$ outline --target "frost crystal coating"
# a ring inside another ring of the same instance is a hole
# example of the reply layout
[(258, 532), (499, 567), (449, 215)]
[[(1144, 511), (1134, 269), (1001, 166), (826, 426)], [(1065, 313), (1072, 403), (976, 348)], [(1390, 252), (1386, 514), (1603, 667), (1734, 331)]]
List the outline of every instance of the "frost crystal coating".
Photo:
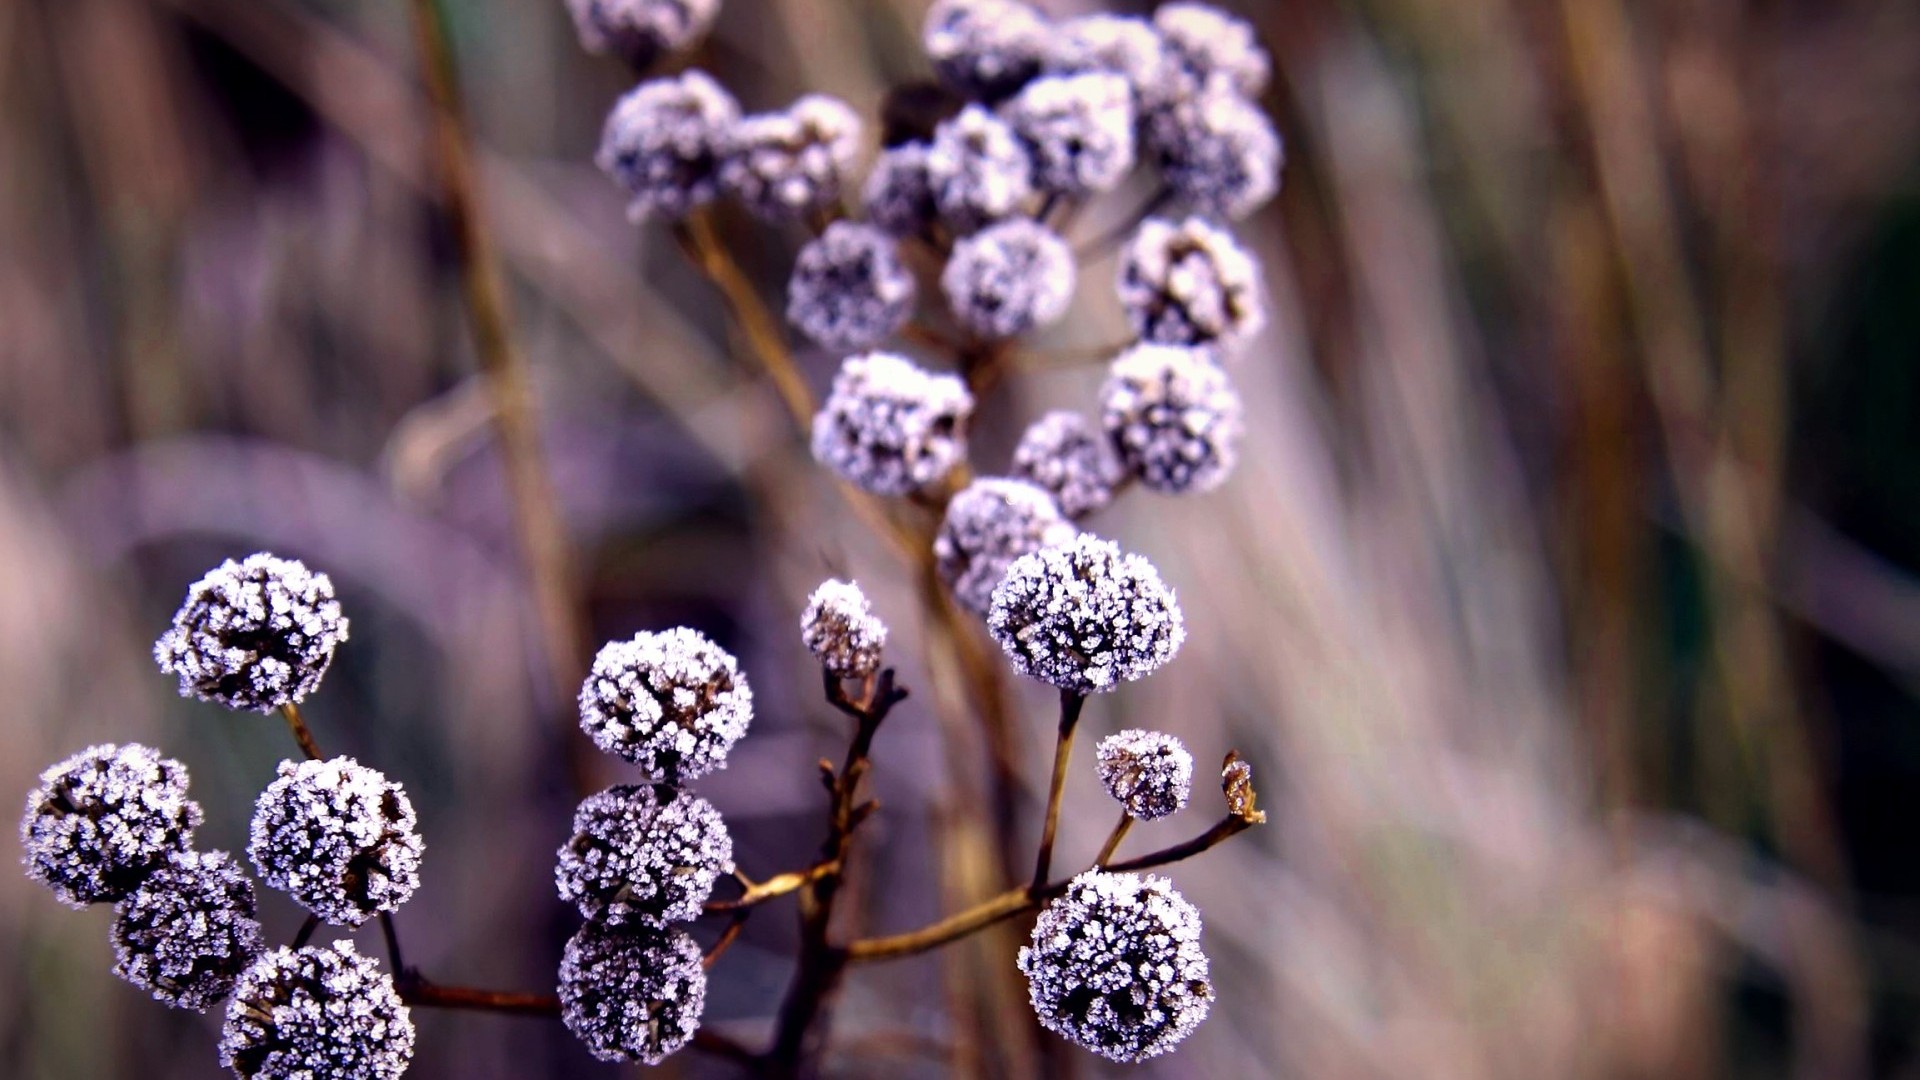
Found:
[(239, 562), (228, 560), (194, 584), (168, 630), (156, 642), (153, 655), (163, 672), (178, 675), (181, 694), (239, 709), (265, 712), (301, 700), (317, 688), (348, 628), (327, 575), (313, 573), (299, 562), (258, 552)]
[(809, 93), (782, 111), (747, 117), (734, 125), (725, 140), (725, 154), (720, 170), (721, 186), (759, 217), (775, 221), (797, 217), (837, 202), (845, 177), (851, 173), (859, 155), (862, 126), (859, 117), (844, 101), (824, 95)]
[(1182, 69), (1185, 78), (1195, 87), (1221, 81), (1249, 98), (1259, 95), (1268, 84), (1272, 62), (1246, 21), (1203, 3), (1178, 2), (1163, 5), (1154, 13), (1153, 23), (1164, 42), (1169, 57)]
[(1265, 326), (1265, 313), (1257, 261), (1224, 230), (1196, 216), (1177, 223), (1153, 217), (1143, 222), (1121, 258), (1117, 288), (1121, 305), (1136, 334), (1146, 341), (1168, 345), (1237, 347)]
[(1048, 28), (1044, 17), (1030, 5), (1012, 0), (937, 0), (928, 13), (923, 28), (923, 47), (941, 79), (956, 90), (971, 97), (996, 100), (1013, 92), (1039, 72), (1046, 47)]
[(1125, 471), (1109, 440), (1088, 419), (1077, 413), (1061, 410), (1047, 413), (1028, 427), (1013, 451), (1012, 474), (1049, 492), (1065, 517), (1076, 520), (1107, 506)]
[(1128, 729), (1106, 737), (1096, 747), (1096, 758), (1099, 777), (1112, 797), (1122, 804), (1129, 816), (1141, 820), (1152, 820), (1170, 815), (1185, 807), (1190, 794), (1193, 765), (1191, 756), (1179, 739), (1167, 734), (1137, 729)]
[(1235, 219), (1246, 217), (1277, 193), (1283, 156), (1281, 140), (1267, 116), (1254, 103), (1220, 83), (1214, 83), (1151, 115), (1144, 135), (1168, 184), (1186, 201), (1201, 210)]
[(584, 50), (594, 54), (618, 54), (640, 67), (663, 54), (686, 48), (708, 32), (720, 10), (720, 0), (566, 0)]
[(225, 852), (196, 853), (178, 851), (117, 906), (111, 937), (117, 959), (113, 973), (170, 1006), (203, 1012), (230, 993), (237, 979), (264, 949), (252, 884)]
[(1050, 76), (1032, 81), (1004, 106), (1002, 112), (1026, 146), (1033, 163), (1033, 183), (1043, 192), (1074, 195), (1110, 190), (1124, 180), (1135, 164), (1135, 120), (1132, 91), (1124, 76), (1106, 72), (1091, 72), (1082, 74)]
[(801, 249), (789, 286), (787, 316), (792, 324), (821, 345), (839, 348), (868, 348), (893, 334), (911, 314), (916, 290), (915, 278), (899, 258), (896, 240), (878, 227), (837, 221)]
[(951, 499), (933, 543), (938, 572), (962, 607), (979, 615), (988, 612), (994, 591), (1014, 559), (1046, 546), (1067, 542), (1077, 535), (1046, 491), (1019, 479), (986, 478), (975, 480)]
[(956, 231), (965, 233), (1015, 214), (1033, 194), (1032, 161), (1012, 127), (986, 109), (971, 104), (955, 116), (938, 124), (925, 164), (934, 200), (942, 221)]
[(1202, 493), (1220, 485), (1234, 467), (1242, 425), (1240, 396), (1206, 350), (1149, 344), (1136, 346), (1115, 359), (1101, 393), (1103, 425), (1127, 468), (1149, 489), (1167, 494)]
[(280, 948), (264, 955), (241, 976), (229, 1004), (219, 1049), (221, 1062), (244, 1080), (393, 1080), (405, 1072), (413, 1053), (414, 1028), (391, 980), (374, 959), (358, 953), (351, 942), (342, 940), (326, 947)]
[(264, 883), (287, 893), (321, 919), (333, 925), (357, 926), (377, 914), (396, 910), (417, 889), (423, 842), (417, 831), (417, 816), (402, 786), (349, 757), (281, 762), (277, 778), (257, 800), (247, 853)]
[(693, 629), (677, 628), (662, 632), (644, 632), (627, 641), (609, 643), (600, 650), (578, 696), (583, 728), (600, 748), (640, 767), (652, 781), (678, 784), (721, 768), (731, 747), (744, 735), (753, 715), (752, 691), (733, 656)]
[(1168, 100), (1175, 91), (1169, 81), (1178, 72), (1169, 59), (1159, 33), (1143, 19), (1100, 13), (1070, 19), (1058, 25), (1050, 35), (1045, 67), (1052, 74), (1071, 74), (1106, 71), (1125, 77), (1133, 93), (1136, 110), (1141, 113)]
[(847, 358), (836, 375), (830, 394), (812, 424), (811, 447), (814, 458), (857, 486), (879, 495), (906, 495), (937, 482), (965, 457), (965, 427), (973, 408), (973, 399), (957, 376), (931, 374), (893, 353), (876, 352)]
[(888, 632), (886, 625), (872, 613), (869, 601), (855, 582), (830, 579), (819, 586), (811, 596), (801, 618), (802, 637), (806, 646), (826, 670), (836, 677), (858, 679), (873, 675), (879, 669)]
[(719, 812), (705, 800), (691, 794), (647, 785), (617, 785), (581, 801), (573, 818), (574, 834), (558, 851), (556, 878), (560, 898), (575, 903), (583, 916), (613, 926), (631, 923), (658, 926), (697, 918), (719, 875), (732, 871), (732, 841)]
[(612, 928), (589, 922), (566, 945), (558, 975), (563, 1022), (597, 1059), (616, 1062), (635, 1061), (654, 1066), (686, 1045), (698, 1029), (705, 1002), (706, 978), (699, 946), (690, 935), (678, 929)]
[(652, 216), (677, 220), (716, 196), (722, 142), (741, 117), (736, 100), (703, 71), (689, 70), (678, 76), (649, 80), (622, 96), (608, 115), (595, 163), (631, 195), (629, 215), (635, 222)]
[(866, 217), (875, 225), (895, 235), (906, 236), (920, 234), (936, 218), (937, 210), (928, 170), (929, 145), (922, 142), (909, 142), (883, 150), (876, 158), (862, 188), (862, 204)]
[(199, 805), (187, 797), (189, 775), (181, 762), (161, 757), (156, 750), (137, 744), (101, 744), (82, 751), (46, 769), (27, 797), (20, 830), (27, 876), (49, 887), (61, 903), (74, 907), (123, 899), (174, 852), (186, 850), (203, 816)]
[(1074, 879), (1065, 894), (1048, 904), (1037, 919), (1030, 945), (1019, 950), (1017, 966), (1029, 979), (1030, 1001), (1044, 1027), (1091, 1051), (1119, 1063), (1137, 1062), (1168, 1052), (1192, 1033), (1207, 1016), (1213, 998), (1208, 959), (1200, 946), (1200, 913), (1162, 877), (1089, 871)]
[(1137, 554), (1123, 554), (1115, 544), (1084, 533), (1064, 545), (1044, 548), (1013, 561), (993, 595), (987, 626), (1019, 673), (1065, 690), (1084, 694), (1111, 691), (1124, 682), (1143, 677), (1173, 658), (1184, 639), (1184, 624), (1177, 600), (1151, 563)]
[(987, 338), (1007, 338), (1060, 319), (1071, 302), (1077, 273), (1072, 251), (1060, 235), (1026, 218), (1014, 218), (988, 227), (956, 243), (940, 280), (954, 318), (975, 333)]

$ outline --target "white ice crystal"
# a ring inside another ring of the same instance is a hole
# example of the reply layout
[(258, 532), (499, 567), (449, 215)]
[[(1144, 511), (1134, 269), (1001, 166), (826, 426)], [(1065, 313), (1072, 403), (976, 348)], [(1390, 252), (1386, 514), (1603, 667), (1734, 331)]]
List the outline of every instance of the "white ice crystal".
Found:
[(1172, 659), (1185, 637), (1183, 618), (1175, 596), (1144, 556), (1122, 553), (1115, 544), (1085, 533), (1064, 544), (1040, 549), (1014, 560), (993, 594), (987, 626), (1016, 669), (1024, 675), (1074, 693), (1110, 692), (1122, 683), (1143, 677)]
[(734, 657), (700, 633), (685, 627), (659, 632), (642, 632), (630, 640), (607, 643), (599, 652), (578, 697), (582, 726), (599, 748), (639, 766), (651, 781), (677, 784), (707, 774), (723, 766), (731, 747), (744, 735), (752, 719), (753, 698), (746, 676), (738, 670)]
[(280, 764), (277, 779), (259, 796), (252, 821), (248, 853), (264, 884), (287, 893), (319, 918), (333, 925), (356, 926), (381, 913), (396, 910), (417, 889), (423, 845), (414, 809), (402, 786), (347, 756)]
[(829, 395), (812, 423), (811, 447), (814, 458), (859, 487), (880, 495), (903, 496), (936, 483), (966, 457), (966, 428), (974, 401), (958, 377), (930, 373), (892, 353), (874, 352), (846, 358), (836, 375)]
[(732, 870), (732, 840), (719, 813), (708, 801), (686, 792), (644, 785), (618, 785), (581, 801), (573, 819), (574, 834), (558, 851), (556, 881), (561, 899), (575, 904), (583, 916), (610, 926), (632, 923), (658, 926), (697, 918), (719, 876)]
[(181, 694), (224, 704), (231, 708), (265, 712), (303, 699), (317, 688), (348, 628), (327, 575), (312, 572), (300, 562), (258, 552), (239, 562), (229, 559), (194, 584), (168, 630), (156, 642), (153, 654), (162, 671), (178, 676)]

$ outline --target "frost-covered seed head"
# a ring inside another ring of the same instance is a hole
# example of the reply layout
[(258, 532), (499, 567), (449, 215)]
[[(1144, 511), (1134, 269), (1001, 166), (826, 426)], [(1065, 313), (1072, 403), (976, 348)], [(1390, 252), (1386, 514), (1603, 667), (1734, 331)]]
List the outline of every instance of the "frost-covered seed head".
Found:
[(564, 1023), (597, 1059), (614, 1062), (635, 1061), (654, 1066), (686, 1045), (697, 1032), (705, 1004), (706, 977), (699, 945), (683, 930), (640, 927), (609, 927), (589, 921), (569, 940), (563, 953), (558, 988)]
[(82, 751), (46, 769), (27, 798), (20, 830), (27, 876), (49, 887), (60, 902), (72, 907), (121, 900), (174, 852), (185, 850), (202, 818), (201, 806), (187, 797), (189, 776), (184, 765), (146, 746), (101, 744)]
[(1028, 979), (1031, 1004), (1044, 1027), (1085, 1048), (1118, 1063), (1137, 1062), (1168, 1052), (1189, 1036), (1208, 1015), (1213, 996), (1208, 959), (1200, 946), (1200, 913), (1162, 877), (1092, 871), (1075, 877), (1064, 895), (1048, 904), (1037, 919), (1029, 945), (1020, 949), (1016, 963)]
[(873, 613), (868, 599), (855, 582), (830, 579), (819, 586), (811, 596), (801, 618), (802, 637), (808, 649), (828, 672), (838, 678), (859, 679), (873, 675), (879, 669), (888, 632), (886, 625)]
[(835, 377), (829, 396), (812, 424), (811, 445), (814, 458), (857, 486), (880, 495), (902, 496), (936, 483), (966, 456), (965, 428), (973, 408), (973, 399), (957, 376), (931, 374), (894, 353), (876, 352), (846, 358)]
[(951, 498), (934, 541), (936, 567), (962, 608), (983, 615), (990, 608), (993, 591), (1014, 559), (1040, 548), (1069, 541), (1076, 533), (1047, 492), (1022, 480), (998, 478), (978, 478)]
[(1146, 341), (1168, 345), (1215, 346), (1226, 351), (1243, 344), (1265, 325), (1265, 311), (1261, 278), (1256, 260), (1224, 229), (1196, 216), (1177, 223), (1154, 217), (1143, 222), (1121, 258), (1117, 287), (1121, 305), (1136, 334)]
[(1151, 490), (1167, 494), (1202, 493), (1222, 484), (1237, 461), (1237, 444), (1242, 431), (1242, 407), (1238, 393), (1206, 349), (1146, 344), (1130, 348), (1113, 363), (1101, 392), (1103, 425), (1127, 469)]
[(678, 76), (648, 80), (621, 97), (607, 118), (595, 163), (631, 195), (629, 216), (636, 221), (651, 217), (678, 219), (717, 196), (722, 144), (741, 116), (736, 100), (703, 71), (689, 70)]
[(598, 747), (640, 767), (652, 782), (679, 784), (722, 768), (733, 745), (744, 735), (752, 719), (753, 701), (750, 685), (732, 655), (692, 628), (676, 628), (661, 632), (641, 632), (628, 641), (610, 642), (601, 648), (578, 696), (583, 727)]
[(1107, 737), (1096, 746), (1096, 758), (1099, 777), (1112, 797), (1122, 804), (1129, 816), (1141, 820), (1153, 820), (1170, 815), (1185, 807), (1190, 794), (1193, 765), (1191, 756), (1179, 739), (1163, 733), (1129, 728)]
[(228, 1007), (219, 1049), (221, 1062), (243, 1080), (394, 1080), (405, 1072), (412, 1057), (415, 1036), (408, 1009), (375, 959), (359, 953), (351, 942), (342, 940), (327, 946), (276, 949), (259, 958), (239, 979)]
[(708, 32), (718, 14), (721, 0), (567, 0), (583, 48), (590, 53), (619, 55), (637, 66), (644, 66), (661, 55), (689, 47)]
[(1152, 20), (1164, 43), (1168, 55), (1181, 70), (1185, 79), (1194, 87), (1221, 81), (1249, 98), (1259, 95), (1269, 83), (1271, 60), (1246, 21), (1205, 3), (1179, 2), (1161, 5), (1155, 12)]
[(920, 235), (935, 219), (937, 212), (928, 171), (929, 144), (921, 142), (907, 142), (884, 150), (877, 156), (863, 186), (862, 203), (865, 215), (873, 224), (897, 236)]
[(1003, 107), (1003, 114), (1029, 150), (1035, 187), (1044, 192), (1074, 196), (1110, 190), (1124, 180), (1135, 164), (1135, 116), (1131, 88), (1123, 76), (1107, 72), (1091, 72), (1083, 74), (1048, 76), (1029, 83)]
[(1053, 74), (1073, 74), (1098, 71), (1115, 73), (1127, 79), (1139, 114), (1170, 99), (1175, 91), (1170, 81), (1179, 72), (1169, 59), (1159, 33), (1143, 18), (1098, 13), (1065, 20), (1050, 33), (1045, 68)]
[(1083, 694), (1111, 691), (1124, 682), (1144, 677), (1173, 658), (1185, 637), (1183, 618), (1175, 596), (1151, 563), (1137, 554), (1123, 554), (1115, 544), (1084, 532), (1064, 545), (1042, 548), (1013, 561), (993, 595), (987, 626), (1019, 673), (1065, 690)]
[(1283, 145), (1268, 116), (1255, 103), (1217, 82), (1154, 113), (1146, 124), (1145, 138), (1169, 186), (1183, 199), (1197, 209), (1235, 219), (1247, 216), (1271, 199), (1278, 189)]
[(1076, 520), (1107, 506), (1125, 471), (1109, 440), (1087, 418), (1076, 412), (1061, 410), (1046, 413), (1026, 429), (1013, 453), (1012, 474), (1049, 492), (1065, 517)]
[(230, 993), (236, 981), (264, 949), (252, 883), (225, 852), (194, 853), (176, 852), (118, 904), (111, 936), (117, 959), (113, 973), (168, 1005), (203, 1012)]
[(1009, 338), (1060, 319), (1070, 304), (1076, 280), (1076, 266), (1071, 248), (1057, 233), (1027, 218), (1012, 218), (957, 241), (941, 277), (942, 288), (954, 317), (972, 332), (987, 338)]
[(936, 0), (923, 25), (923, 45), (940, 78), (955, 90), (973, 97), (994, 101), (1014, 92), (1039, 72), (1046, 49), (1048, 27), (1045, 18), (1030, 5), (1016, 0)]
[(658, 926), (697, 918), (719, 875), (732, 871), (732, 841), (720, 814), (709, 802), (689, 793), (645, 785), (619, 785), (586, 798), (575, 811), (573, 836), (559, 848), (555, 879), (561, 899), (575, 903), (583, 916), (612, 926), (632, 923)]
[(837, 348), (861, 348), (874, 346), (897, 331), (912, 312), (916, 288), (914, 276), (900, 259), (895, 238), (876, 226), (837, 221), (801, 249), (789, 286), (787, 313), (789, 321), (820, 345)]
[(725, 154), (720, 173), (723, 189), (761, 218), (776, 221), (794, 218), (838, 202), (845, 178), (851, 174), (859, 155), (863, 127), (858, 116), (844, 101), (826, 95), (808, 94), (781, 111), (747, 117), (734, 126), (725, 141)]
[(1034, 194), (1031, 157), (1010, 125), (980, 106), (970, 105), (938, 126), (927, 157), (927, 174), (940, 219), (953, 230), (964, 233), (1015, 214)]
[(178, 676), (181, 694), (239, 709), (265, 712), (302, 700), (317, 688), (339, 645), (349, 632), (328, 576), (311, 572), (300, 562), (258, 552), (239, 562), (228, 560), (194, 584), (168, 630), (156, 642), (153, 654), (162, 671)]
[(417, 887), (423, 846), (415, 811), (403, 788), (379, 772), (345, 756), (322, 760), (282, 761), (275, 781), (259, 796), (252, 821), (248, 854), (264, 884), (287, 893), (316, 916), (333, 925), (357, 926), (378, 914), (395, 910), (409, 899)]

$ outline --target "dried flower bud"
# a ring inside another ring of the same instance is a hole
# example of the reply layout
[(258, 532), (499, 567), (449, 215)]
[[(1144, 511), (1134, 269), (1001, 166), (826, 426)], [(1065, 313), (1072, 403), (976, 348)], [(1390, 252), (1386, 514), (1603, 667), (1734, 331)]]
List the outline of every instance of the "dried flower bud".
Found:
[(264, 884), (287, 893), (316, 916), (333, 925), (356, 926), (378, 914), (395, 910), (409, 899), (418, 886), (423, 843), (414, 809), (402, 786), (347, 756), (322, 760), (282, 761), (275, 781), (259, 796), (252, 821), (248, 853)]
[(1143, 115), (1149, 109), (1169, 100), (1175, 91), (1170, 81), (1179, 72), (1167, 56), (1160, 34), (1144, 19), (1098, 12), (1060, 22), (1049, 35), (1045, 69), (1054, 74), (1108, 72), (1125, 77), (1132, 91), (1137, 114)]
[(973, 332), (987, 338), (1008, 338), (1060, 319), (1070, 304), (1076, 281), (1076, 267), (1071, 249), (1059, 235), (1026, 218), (1014, 218), (990, 226), (956, 243), (940, 280), (954, 318)]
[(1077, 196), (1112, 189), (1123, 181), (1135, 165), (1135, 117), (1131, 87), (1123, 76), (1105, 71), (1080, 74), (1048, 76), (1031, 81), (1003, 107), (1003, 114), (1027, 147), (1033, 165), (1033, 184), (1043, 192)]
[(1253, 825), (1266, 822), (1266, 813), (1257, 809), (1257, 793), (1253, 785), (1251, 766), (1234, 751), (1230, 751), (1223, 762), (1222, 773), (1222, 786), (1230, 814)]
[(993, 101), (1011, 94), (1039, 72), (1049, 30), (1043, 16), (1030, 5), (1014, 0), (936, 0), (926, 17), (923, 29), (924, 48), (941, 79), (960, 93)]
[(27, 798), (20, 833), (27, 875), (50, 888), (61, 903), (74, 907), (123, 899), (174, 852), (185, 850), (202, 818), (201, 807), (187, 796), (189, 778), (185, 766), (143, 745), (94, 745), (46, 769)]
[(1131, 348), (1114, 361), (1101, 392), (1103, 424), (1128, 470), (1151, 490), (1167, 494), (1202, 493), (1220, 485), (1234, 467), (1242, 427), (1240, 399), (1227, 377), (1205, 350), (1149, 344)]
[(860, 679), (873, 675), (879, 669), (888, 632), (886, 625), (873, 614), (868, 600), (857, 584), (849, 581), (829, 580), (820, 585), (811, 596), (801, 619), (802, 635), (806, 646), (826, 670), (837, 678)]
[(916, 292), (915, 278), (899, 257), (895, 239), (875, 226), (837, 221), (801, 249), (789, 286), (787, 314), (790, 322), (820, 345), (839, 348), (867, 348), (894, 334), (911, 314)]
[(303, 699), (317, 688), (339, 645), (349, 632), (328, 576), (311, 572), (300, 562), (258, 552), (239, 562), (228, 560), (194, 584), (168, 630), (156, 642), (153, 655), (163, 672), (178, 675), (181, 694), (239, 709), (265, 712)]
[(974, 401), (959, 378), (932, 374), (893, 353), (876, 352), (847, 358), (836, 375), (829, 396), (812, 423), (811, 447), (814, 458), (857, 486), (880, 495), (906, 495), (936, 483), (966, 456), (965, 429)]
[(564, 1023), (597, 1059), (614, 1062), (635, 1061), (655, 1066), (693, 1040), (704, 1009), (707, 982), (700, 949), (692, 937), (682, 930), (639, 927), (607, 927), (589, 921), (568, 941), (563, 954), (558, 987)]
[(1064, 545), (1043, 548), (1014, 560), (993, 595), (987, 626), (1019, 673), (1062, 689), (1083, 694), (1111, 691), (1124, 682), (1144, 677), (1173, 658), (1185, 637), (1182, 615), (1175, 596), (1149, 561), (1139, 555), (1123, 554), (1115, 544), (1084, 533)]
[(1186, 79), (1195, 87), (1222, 81), (1246, 97), (1256, 97), (1267, 87), (1272, 63), (1247, 22), (1208, 4), (1178, 2), (1161, 5), (1153, 14), (1153, 24), (1165, 44), (1167, 53), (1183, 71)]
[(642, 68), (663, 54), (687, 48), (706, 35), (719, 13), (720, 0), (567, 0), (583, 48), (590, 53), (617, 55)]
[(1265, 325), (1265, 311), (1258, 263), (1226, 230), (1194, 216), (1177, 223), (1155, 217), (1144, 221), (1122, 256), (1118, 273), (1118, 292), (1123, 310), (1137, 335), (1147, 341), (1167, 345), (1214, 346), (1227, 350), (1243, 344)]
[(600, 650), (578, 696), (583, 728), (600, 748), (640, 767), (653, 782), (677, 784), (705, 775), (723, 766), (731, 747), (744, 735), (753, 715), (752, 690), (732, 655), (695, 630), (677, 628), (657, 633), (643, 632), (628, 641), (608, 643)]
[(1266, 203), (1278, 191), (1283, 145), (1266, 114), (1254, 103), (1218, 82), (1181, 97), (1149, 117), (1144, 139), (1153, 152), (1167, 183), (1187, 202), (1200, 210), (1234, 219), (1243, 218)]
[(943, 223), (957, 232), (970, 232), (1017, 213), (1034, 192), (1031, 157), (1011, 127), (991, 112), (974, 104), (938, 126), (926, 160), (927, 172), (935, 203)]
[(648, 80), (621, 97), (607, 118), (596, 160), (597, 165), (632, 196), (628, 215), (636, 221), (651, 217), (679, 219), (718, 195), (722, 145), (741, 116), (736, 100), (703, 71), (689, 70), (677, 76)]
[(264, 950), (252, 883), (225, 852), (197, 853), (183, 850), (155, 869), (117, 908), (111, 936), (117, 959), (113, 973), (170, 1006), (203, 1012), (229, 994), (238, 978)]
[(883, 150), (876, 158), (862, 188), (862, 203), (865, 215), (873, 224), (897, 236), (919, 235), (936, 219), (937, 211), (928, 170), (929, 144), (922, 142), (907, 142)]
[(327, 946), (276, 949), (259, 958), (239, 979), (229, 1004), (219, 1048), (221, 1062), (244, 1080), (392, 1080), (405, 1073), (413, 1055), (414, 1027), (392, 981), (373, 958), (360, 954), (351, 942), (342, 940)]
[(975, 480), (951, 498), (933, 543), (937, 570), (963, 609), (984, 615), (991, 605), (993, 592), (1014, 559), (1040, 548), (1070, 541), (1076, 534), (1046, 491), (1018, 479), (984, 478)]
[(1029, 980), (1030, 1001), (1043, 1026), (1090, 1051), (1119, 1063), (1137, 1062), (1168, 1052), (1190, 1035), (1207, 1016), (1213, 998), (1208, 959), (1200, 947), (1201, 921), (1198, 911), (1163, 877), (1093, 871), (1075, 877), (1064, 895), (1048, 904), (1036, 921), (1029, 946), (1020, 949), (1016, 963)]
[(1108, 736), (1097, 745), (1096, 754), (1099, 777), (1113, 798), (1122, 804), (1128, 815), (1140, 820), (1152, 820), (1168, 816), (1185, 807), (1190, 794), (1193, 765), (1192, 758), (1180, 740), (1168, 734), (1130, 728)]
[(581, 801), (573, 818), (574, 835), (558, 851), (556, 881), (561, 899), (575, 903), (584, 917), (612, 926), (632, 923), (658, 926), (697, 918), (719, 876), (732, 870), (732, 841), (720, 814), (709, 802), (689, 793), (645, 785), (617, 785)]
[(725, 156), (719, 173), (724, 190), (761, 218), (776, 221), (794, 218), (838, 202), (843, 183), (858, 161), (862, 134), (861, 118), (843, 101), (826, 95), (808, 94), (781, 111), (747, 117), (734, 126), (725, 140)]
[(1012, 474), (1049, 492), (1065, 517), (1076, 520), (1107, 506), (1125, 471), (1109, 440), (1089, 420), (1077, 413), (1062, 410), (1049, 412), (1029, 426), (1013, 451)]

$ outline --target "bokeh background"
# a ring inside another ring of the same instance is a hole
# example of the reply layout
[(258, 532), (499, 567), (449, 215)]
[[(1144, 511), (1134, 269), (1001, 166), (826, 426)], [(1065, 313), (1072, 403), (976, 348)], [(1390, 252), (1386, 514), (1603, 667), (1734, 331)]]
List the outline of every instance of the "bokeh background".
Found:
[[(1266, 262), (1274, 318), (1236, 375), (1251, 421), (1238, 474), (1217, 494), (1178, 502), (1133, 492), (1092, 527), (1150, 555), (1180, 592), (1192, 635), (1175, 665), (1092, 706), (1086, 731), (1144, 724), (1179, 733), (1204, 767), (1235, 747), (1254, 762), (1271, 824), (1170, 872), (1203, 913), (1220, 996), (1212, 1017), (1177, 1055), (1126, 1072), (1166, 1077), (1920, 1077), (1920, 167), (1920, 9), (1898, 0), (1241, 0), (1277, 60), (1268, 102), (1289, 145), (1283, 193), (1240, 231)], [(308, 713), (321, 739), (406, 783), (428, 837), (424, 887), (398, 918), (412, 958), (440, 980), (540, 989), (576, 919), (553, 895), (550, 866), (573, 803), (561, 748), (570, 708), (518, 535), (435, 183), (428, 111), (405, 5), (395, 0), (5, 0), (0, 11), (0, 801), (17, 806), (39, 768), (93, 741), (143, 739), (190, 764), (209, 844), (240, 848), (253, 797), (292, 748), (278, 722), (180, 700), (146, 655), (189, 582), (224, 557), (267, 548), (329, 572), (352, 619), (352, 637)], [(632, 76), (580, 51), (560, 0), (463, 0), (449, 5), (478, 150), (485, 223), (501, 253), (589, 641), (687, 623), (738, 653), (761, 707), (730, 768), (699, 785), (733, 823), (743, 868), (761, 877), (811, 858), (823, 808), (812, 761), (845, 745), (795, 632), (800, 603), (823, 576), (855, 574), (894, 627), (892, 656), (916, 694), (884, 729), (849, 931), (909, 929), (997, 885), (996, 855), (961, 825), (978, 810), (981, 739), (908, 564), (848, 512), (730, 330), (724, 307), (659, 228), (635, 228), (589, 159), (606, 109)], [(0, 1074), (16, 1077), (213, 1077), (217, 1018), (171, 1013), (109, 976), (108, 911), (70, 912), (10, 872), (0, 875)], [(1106, 1074), (1106, 1066), (1033, 1037), (1005, 939), (856, 973), (838, 1008), (830, 1072), (852, 1076)], [(757, 109), (820, 89), (872, 113), (889, 83), (921, 75), (918, 0), (733, 0), (696, 58)], [(975, 468), (998, 472), (1021, 425), (1047, 406), (1088, 407), (1119, 324), (1105, 262), (1085, 268), (1075, 310), (982, 405)], [(551, 1021), (421, 1011), (415, 1077), (611, 1076)], [(709, 1022), (748, 1041), (762, 1038), (792, 960), (791, 901), (761, 911), (714, 973)], [(1046, 778), (1050, 695), (1011, 680), (1024, 861)], [(724, 217), (721, 230), (775, 308), (802, 236)], [(1112, 818), (1084, 756), (1070, 783), (1062, 862), (1090, 857)], [(1191, 810), (1132, 839), (1135, 852), (1200, 831), (1220, 807), (1204, 781)], [(284, 941), (300, 921), (287, 901), (263, 897), (269, 936)], [(1090, 208), (1085, 233), (1123, 216), (1145, 187)], [(801, 350), (807, 382), (824, 389), (837, 357)], [(730, 1075), (689, 1051), (668, 1067), (685, 1075)]]

